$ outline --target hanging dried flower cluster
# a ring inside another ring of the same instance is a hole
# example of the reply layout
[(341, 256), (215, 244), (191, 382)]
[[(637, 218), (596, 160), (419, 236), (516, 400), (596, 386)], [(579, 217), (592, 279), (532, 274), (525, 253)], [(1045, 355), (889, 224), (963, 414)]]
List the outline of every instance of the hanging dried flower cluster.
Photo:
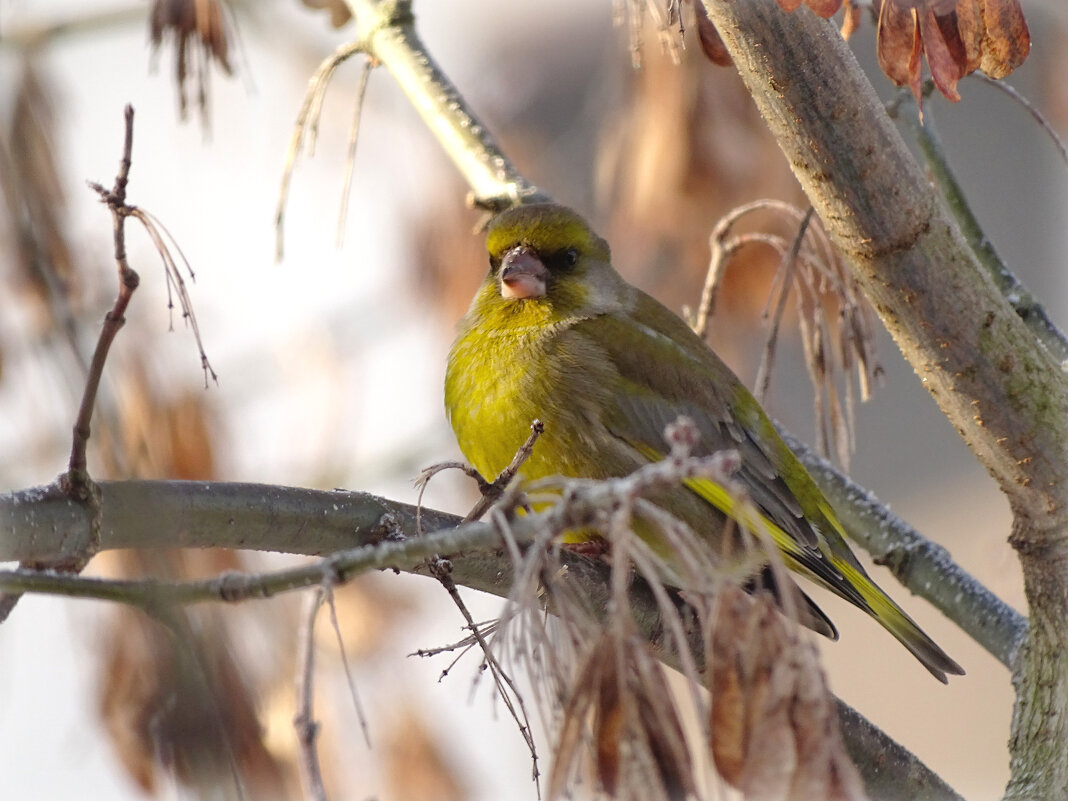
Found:
[[(878, 21), (877, 52), (880, 67), (895, 84), (909, 87), (919, 102), (921, 89), (922, 62), (925, 57), (934, 84), (945, 97), (955, 102), (961, 99), (956, 87), (960, 79), (980, 68), (990, 78), (1002, 79), (1023, 63), (1030, 51), (1030, 34), (1018, 0), (872, 0)], [(859, 23), (859, 10), (852, 0), (777, 0), (780, 7), (791, 13), (803, 4), (822, 17), (828, 18), (844, 6), (842, 33), (847, 39)], [(707, 17), (701, 0), (695, 0), (698, 30), (703, 50), (715, 64), (728, 64), (730, 58), (714, 26)]]
[(175, 40), (175, 79), (179, 89), (180, 110), (184, 120), (188, 109), (186, 82), (191, 76), (196, 80), (197, 104), (206, 123), (208, 94), (209, 68), (213, 61), (227, 76), (233, 73), (229, 58), (229, 44), (230, 32), (219, 0), (155, 0), (150, 17), (150, 35), (154, 48), (158, 51), (166, 35)]
[(979, 69), (992, 78), (1003, 78), (1026, 60), (1030, 47), (1030, 36), (1018, 0), (882, 0), (879, 12), (877, 53), (881, 69), (898, 85), (908, 85), (919, 102), (921, 78), (921, 53), (925, 56), (934, 84), (944, 96), (953, 101), (959, 101), (960, 97), (956, 87), (961, 78)]

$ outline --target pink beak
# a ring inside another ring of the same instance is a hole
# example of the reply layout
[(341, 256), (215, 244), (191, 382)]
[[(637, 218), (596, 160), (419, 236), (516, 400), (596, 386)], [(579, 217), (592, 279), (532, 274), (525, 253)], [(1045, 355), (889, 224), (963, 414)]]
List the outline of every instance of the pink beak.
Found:
[(533, 249), (521, 245), (513, 248), (506, 253), (502, 259), (500, 275), (500, 290), (502, 298), (511, 299), (528, 299), (545, 297), (548, 271)]

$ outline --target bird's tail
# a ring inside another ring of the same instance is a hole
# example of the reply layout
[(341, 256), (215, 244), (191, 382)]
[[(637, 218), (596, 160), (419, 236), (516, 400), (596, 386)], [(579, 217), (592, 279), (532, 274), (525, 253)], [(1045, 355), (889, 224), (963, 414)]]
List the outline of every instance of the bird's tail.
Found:
[(874, 618), (901, 643), (941, 682), (948, 683), (946, 674), (964, 675), (965, 671), (951, 658), (890, 598), (879, 588), (864, 571), (840, 559), (832, 559), (836, 567), (864, 601), (863, 605), (857, 604)]
[(940, 681), (948, 683), (946, 674), (963, 675), (965, 671), (952, 659), (871, 579), (852, 555), (844, 541), (845, 532), (830, 507), (823, 503), (819, 503), (819, 511), (823, 517), (819, 547), (801, 543), (753, 505), (739, 504), (726, 487), (705, 479), (687, 479), (684, 484), (713, 506), (756, 534), (766, 534), (774, 544), (787, 567), (806, 576), (867, 612), (898, 640)]

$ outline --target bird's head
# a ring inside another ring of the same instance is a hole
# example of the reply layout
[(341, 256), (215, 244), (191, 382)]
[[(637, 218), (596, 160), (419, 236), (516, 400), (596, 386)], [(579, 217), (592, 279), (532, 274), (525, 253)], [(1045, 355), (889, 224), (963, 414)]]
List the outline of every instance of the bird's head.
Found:
[(572, 315), (604, 305), (606, 291), (613, 293), (619, 278), (611, 267), (609, 245), (596, 234), (582, 217), (568, 208), (554, 204), (532, 204), (505, 211), (490, 222), (487, 235), (490, 271), (483, 289), (493, 302), (526, 306), (533, 305), (553, 309), (555, 317)]

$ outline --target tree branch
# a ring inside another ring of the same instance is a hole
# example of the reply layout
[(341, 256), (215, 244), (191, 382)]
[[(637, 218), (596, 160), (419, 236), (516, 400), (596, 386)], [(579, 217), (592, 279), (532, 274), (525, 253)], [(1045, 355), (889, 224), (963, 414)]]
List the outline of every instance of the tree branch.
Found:
[(479, 207), (497, 211), (513, 205), (522, 199), (528, 202), (549, 199), (526, 179), (499, 148), (487, 128), (471, 111), (449, 79), (430, 56), (415, 30), (411, 0), (346, 0), (360, 29), (361, 49), (385, 66), (459, 170), (472, 190), (472, 202)]
[(895, 101), (888, 105), (888, 112), (893, 118), (903, 122), (914, 135), (923, 153), (929, 174), (938, 187), (981, 265), (1035, 336), (1055, 357), (1063, 362), (1068, 359), (1068, 341), (1048, 316), (1047, 311), (1010, 270), (987, 237), (975, 215), (946, 157), (945, 148), (937, 131), (931, 111), (927, 109), (921, 118), (911, 92), (903, 88)]
[(742, 76), (836, 247), (844, 254), (885, 325), (941, 407), (1009, 497), (1014, 509), (1029, 515), (1047, 528), (1062, 527), (1068, 514), (1068, 446), (1068, 383), (1057, 360), (1041, 347), (977, 262), (974, 254), (877, 99), (873, 89), (833, 25), (804, 10), (786, 15), (773, 0), (746, 2), (706, 0), (706, 7), (724, 38)]
[(1068, 792), (1068, 674), (1063, 661), (1068, 638), (1068, 378), (1059, 362), (1036, 338), (982, 268), (954, 220), (901, 140), (852, 54), (832, 25), (804, 9), (786, 15), (773, 0), (702, 0), (741, 75), (833, 242), (850, 264), (862, 288), (900, 348), (938, 404), (1009, 499), (1015, 517), (1011, 541), (1020, 556), (1032, 623), (1013, 672), (1018, 696), (1013, 722), (1010, 798), (1065, 798)]
[[(168, 481), (100, 481), (100, 548), (228, 547), (327, 556), (322, 562), (260, 575), (228, 574), (201, 581), (181, 582), (120, 581), (24, 571), (0, 571), (0, 590), (55, 593), (69, 596), (106, 599), (147, 607), (214, 600), (236, 601), (339, 580), (371, 569), (399, 569), (427, 576), (427, 560), (435, 554), (449, 554), (452, 579), (458, 584), (506, 598), (512, 586), (513, 566), (493, 523), (463, 522), (459, 517), (428, 509), (417, 508), (364, 493), (299, 489), (266, 485)], [(79, 550), (90, 529), (90, 515), (82, 506), (45, 487), (0, 496), (0, 561), (31, 560), (43, 554)], [(956, 801), (957, 796), (915, 758), (854, 712), (854, 720), (843, 720), (844, 731), (864, 733), (865, 742), (878, 744), (877, 750), (865, 754), (862, 746), (849, 746), (868, 787), (927, 788), (912, 795), (939, 801)], [(634, 622), (664, 663), (679, 667), (677, 642), (663, 622), (661, 607), (649, 586), (636, 581), (629, 596)], [(582, 587), (593, 608), (606, 610), (613, 595), (608, 565), (573, 554), (563, 554), (569, 577)], [(532, 542), (550, 512), (518, 517), (510, 522), (509, 534), (519, 545)], [(570, 512), (577, 520), (598, 510), (604, 499), (591, 494)], [(873, 800), (895, 801), (900, 795), (872, 791)]]

